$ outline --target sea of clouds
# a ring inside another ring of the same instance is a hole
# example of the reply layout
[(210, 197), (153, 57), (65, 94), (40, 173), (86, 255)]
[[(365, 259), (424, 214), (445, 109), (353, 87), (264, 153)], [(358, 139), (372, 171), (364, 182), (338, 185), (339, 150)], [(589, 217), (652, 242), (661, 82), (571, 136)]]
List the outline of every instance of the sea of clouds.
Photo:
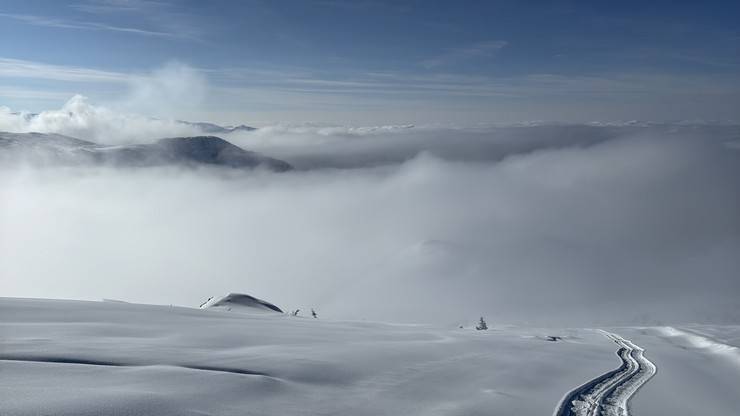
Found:
[[(350, 127), (305, 125), (274, 125), (223, 137), (240, 146), (291, 162), (297, 170), (286, 173), (208, 169), (8, 166), (0, 168), (0, 292), (4, 296), (103, 299), (196, 306), (210, 295), (241, 291), (262, 297), (286, 309), (314, 308), (324, 317), (452, 324), (472, 322), (482, 314), (495, 323), (577, 324), (731, 321), (740, 317), (740, 150), (740, 128), (733, 125), (558, 125), (449, 127), (415, 126)], [(195, 128), (167, 119), (135, 115), (92, 104), (79, 95), (60, 108), (32, 116), (0, 108), (0, 131), (58, 133), (107, 144), (145, 142), (165, 137), (200, 134)]]

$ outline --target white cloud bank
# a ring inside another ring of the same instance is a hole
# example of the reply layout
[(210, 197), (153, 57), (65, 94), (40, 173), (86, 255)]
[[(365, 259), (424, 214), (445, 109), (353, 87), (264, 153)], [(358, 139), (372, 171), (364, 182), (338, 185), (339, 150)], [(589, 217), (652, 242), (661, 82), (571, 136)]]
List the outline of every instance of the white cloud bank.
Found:
[[(230, 138), (244, 146), (286, 159), (303, 170), (285, 174), (155, 169), (1, 169), (0, 181), (0, 291), (8, 296), (128, 299), (133, 301), (195, 305), (211, 295), (233, 291), (252, 293), (287, 309), (316, 307), (324, 317), (446, 322), (467, 321), (483, 314), (495, 322), (570, 323), (711, 320), (737, 319), (740, 263), (740, 152), (725, 144), (738, 137), (737, 127), (660, 127), (537, 126), (493, 129), (371, 129), (358, 135), (349, 130), (281, 129)], [(139, 128), (138, 124), (121, 122), (122, 130)], [(88, 130), (103, 135), (108, 127)], [(64, 121), (59, 129), (74, 130)], [(53, 116), (42, 118), (52, 127)]]
[[(107, 83), (123, 89), (120, 95), (102, 105), (94, 105), (82, 94), (73, 95), (60, 109), (43, 111), (37, 115), (26, 112), (17, 112), (0, 105), (0, 131), (57, 133), (106, 144), (114, 144), (151, 141), (159, 138), (186, 135), (195, 135), (203, 132), (174, 121), (189, 114), (198, 113), (208, 98), (210, 89), (207, 77), (200, 71), (188, 65), (174, 61), (150, 72), (127, 74), (75, 67), (58, 66), (18, 60), (0, 59), (0, 78), (32, 78), (87, 83)], [(38, 95), (40, 92), (14, 88), (0, 89), (0, 94), (7, 96), (22, 96), (27, 93)], [(60, 93), (41, 93), (46, 97), (58, 97)]]
[(85, 96), (77, 95), (70, 99), (58, 110), (49, 110), (34, 114), (13, 112), (8, 107), (0, 107), (0, 131), (20, 133), (28, 132), (55, 133), (106, 144), (119, 144), (126, 143), (147, 142), (164, 137), (195, 135), (202, 133), (196, 129), (170, 119), (155, 119), (131, 113), (123, 113), (101, 106), (91, 105)]
[(154, 114), (173, 117), (179, 113), (202, 109), (210, 88), (207, 78), (198, 70), (188, 65), (178, 62), (169, 62), (163, 66), (143, 76), (132, 77), (129, 82), (129, 92), (122, 102), (116, 103), (117, 107), (132, 112), (143, 114)]

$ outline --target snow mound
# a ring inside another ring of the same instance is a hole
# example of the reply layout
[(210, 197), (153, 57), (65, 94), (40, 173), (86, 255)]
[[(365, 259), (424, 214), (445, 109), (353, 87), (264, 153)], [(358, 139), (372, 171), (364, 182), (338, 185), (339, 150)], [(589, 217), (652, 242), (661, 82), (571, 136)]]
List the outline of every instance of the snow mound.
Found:
[(256, 310), (283, 313), (283, 311), (278, 307), (268, 302), (246, 294), (235, 293), (231, 293), (221, 298), (213, 297), (210, 298), (199, 307), (202, 309), (206, 309), (215, 308), (229, 310), (229, 311), (236, 310), (252, 311)]
[(740, 364), (740, 348), (732, 345), (721, 342), (701, 333), (686, 329), (680, 329), (669, 326), (663, 327), (656, 327), (655, 331), (660, 335), (667, 338), (675, 344), (683, 348), (690, 348), (707, 352), (713, 354), (717, 354), (728, 358), (736, 364)]

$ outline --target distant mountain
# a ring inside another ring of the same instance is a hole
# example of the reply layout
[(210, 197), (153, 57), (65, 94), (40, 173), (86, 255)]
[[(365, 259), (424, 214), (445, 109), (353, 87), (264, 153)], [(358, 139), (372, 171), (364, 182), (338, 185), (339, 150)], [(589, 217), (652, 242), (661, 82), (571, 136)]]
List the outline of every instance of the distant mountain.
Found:
[(153, 143), (116, 146), (108, 146), (57, 134), (27, 133), (12, 133), (0, 132), (0, 160), (7, 162), (27, 162), (35, 164), (58, 164), (69, 165), (92, 164), (107, 164), (116, 166), (203, 165), (210, 165), (234, 168), (255, 168), (260, 167), (279, 172), (291, 170), (292, 166), (286, 162), (243, 149), (223, 139), (213, 136), (179, 137), (161, 139)]
[(257, 129), (253, 127), (247, 126), (243, 124), (235, 126), (221, 126), (216, 124), (205, 122), (192, 122), (180, 120), (177, 120), (177, 124), (178, 123), (194, 127), (207, 134), (221, 134), (237, 132), (242, 131), (253, 131)]

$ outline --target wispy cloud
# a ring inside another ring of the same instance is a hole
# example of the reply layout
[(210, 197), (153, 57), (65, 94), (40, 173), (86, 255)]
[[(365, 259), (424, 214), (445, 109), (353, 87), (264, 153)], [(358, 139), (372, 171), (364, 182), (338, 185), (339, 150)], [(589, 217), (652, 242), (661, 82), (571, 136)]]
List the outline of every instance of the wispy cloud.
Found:
[(186, 39), (200, 42), (204, 42), (202, 29), (203, 23), (200, 19), (181, 3), (174, 3), (163, 0), (87, 0), (82, 2), (70, 5), (69, 7), (88, 16), (105, 21), (110, 18), (121, 19), (129, 19), (133, 22), (141, 23), (145, 22), (152, 32), (164, 34), (169, 37)]
[(75, 93), (70, 91), (50, 91), (42, 89), (26, 88), (20, 88), (13, 86), (0, 85), (0, 97), (5, 98), (22, 99), (38, 101), (60, 101), (69, 99)]
[[(69, 5), (81, 16), (77, 18), (66, 18), (33, 14), (5, 13), (0, 13), (0, 18), (11, 19), (25, 23), (30, 25), (63, 29), (116, 32), (144, 36), (201, 41), (200, 34), (184, 13), (178, 11), (169, 3), (161, 1), (133, 0), (99, 0)], [(105, 21), (113, 15), (125, 15), (135, 23), (147, 22), (149, 26), (112, 24)]]
[(366, 11), (370, 9), (378, 8), (388, 12), (406, 13), (412, 11), (414, 6), (409, 4), (403, 4), (403, 2), (371, 0), (356, 0), (352, 1), (332, 0), (312, 0), (311, 4), (316, 6), (354, 11)]
[(424, 74), (390, 71), (355, 73), (348, 76), (308, 69), (287, 69), (257, 70), (250, 68), (219, 69), (203, 70), (220, 85), (243, 90), (267, 89), (304, 94), (385, 95), (397, 97), (403, 95), (421, 97), (437, 96), (460, 97), (524, 97), (570, 95), (590, 96), (615, 95), (635, 95), (653, 93), (665, 93), (676, 91), (677, 85), (685, 85), (684, 90), (698, 92), (715, 91), (717, 83), (722, 86), (725, 80), (715, 82), (697, 77), (672, 77), (667, 75), (635, 74), (620, 74), (567, 75), (548, 73), (533, 73), (504, 77), (439, 72)]
[(125, 73), (72, 66), (55, 65), (16, 59), (0, 58), (0, 77), (11, 78), (19, 78), (42, 79), (62, 81), (83, 82), (126, 82), (130, 80), (131, 76)]
[(182, 34), (164, 32), (133, 27), (117, 26), (98, 22), (61, 19), (44, 16), (23, 14), (0, 13), (0, 18), (12, 19), (26, 23), (31, 25), (64, 29), (108, 31), (125, 33), (148, 36), (175, 38), (182, 38)]
[(0, 58), (0, 81), (6, 80), (16, 88), (4, 88), (0, 83), (0, 97), (39, 99), (67, 99), (75, 94), (97, 97), (104, 97), (119, 108), (132, 109), (132, 111), (143, 111), (151, 115), (163, 115), (174, 109), (181, 110), (199, 107), (209, 91), (208, 77), (200, 70), (176, 61), (172, 61), (159, 68), (146, 71), (120, 72), (73, 66), (64, 66), (14, 59)]
[(468, 46), (452, 49), (445, 53), (429, 59), (423, 60), (420, 64), (424, 67), (429, 69), (441, 66), (453, 64), (476, 58), (487, 57), (493, 56), (499, 51), (508, 45), (508, 42), (503, 40), (487, 40), (489, 41), (478, 42)]
[(90, 13), (106, 13), (135, 12), (150, 11), (154, 9), (159, 9), (169, 7), (170, 3), (164, 1), (148, 0), (90, 0), (85, 2), (70, 5), (71, 8)]
[[(188, 96), (192, 95), (192, 79), (201, 80), (204, 86), (203, 100), (210, 112), (249, 108), (280, 112), (291, 111), (364, 109), (381, 110), (390, 106), (433, 109), (472, 108), (556, 99), (571, 102), (575, 100), (599, 101), (603, 103), (638, 102), (653, 101), (666, 102), (690, 95), (716, 98), (730, 102), (740, 95), (740, 87), (728, 89), (728, 85), (740, 85), (737, 75), (713, 76), (637, 72), (631, 73), (599, 73), (579, 75), (541, 72), (503, 77), (434, 71), (422, 74), (396, 71), (340, 73), (312, 68), (290, 67), (274, 67), (188, 68), (176, 78), (178, 71), (164, 73), (144, 71), (120, 72), (85, 67), (56, 65), (15, 59), (0, 58), (0, 80), (7, 79), (15, 88), (2, 88), (0, 96), (11, 98), (62, 99), (61, 89), (97, 97), (105, 84), (111, 98), (114, 91), (123, 96), (132, 96), (131, 91), (146, 91), (137, 102), (154, 102), (173, 87), (172, 78), (186, 79), (174, 86), (185, 84)], [(173, 103), (193, 101), (170, 93)], [(42, 90), (42, 85), (53, 86), (46, 95)], [(161, 110), (169, 105), (146, 110)], [(29, 80), (56, 81), (47, 83)]]
[(80, 82), (126, 82), (130, 80), (131, 76), (122, 72), (107, 71), (81, 67), (55, 65), (23, 60), (0, 58), (0, 77), (15, 78), (46, 79), (50, 80)]

